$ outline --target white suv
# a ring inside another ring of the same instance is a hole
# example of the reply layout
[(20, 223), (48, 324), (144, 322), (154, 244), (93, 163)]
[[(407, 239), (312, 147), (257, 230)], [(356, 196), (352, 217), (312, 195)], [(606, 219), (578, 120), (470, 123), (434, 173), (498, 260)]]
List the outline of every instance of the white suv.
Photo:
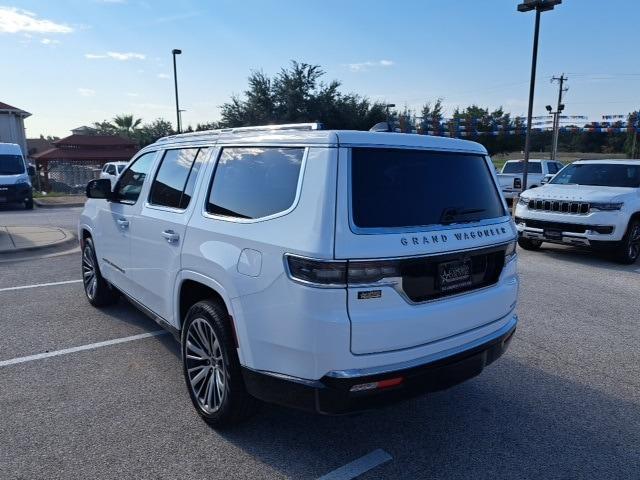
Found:
[(620, 263), (633, 264), (640, 255), (640, 160), (584, 160), (575, 162), (562, 170), (548, 183), (541, 187), (523, 192), (516, 208), (516, 219), (520, 247), (530, 250), (538, 249), (543, 242), (548, 242), (590, 247), (611, 252)]
[(102, 168), (100, 173), (99, 178), (104, 179), (109, 179), (111, 182), (113, 188), (116, 182), (118, 177), (122, 172), (126, 166), (127, 166), (128, 162), (109, 162), (104, 164)]
[(321, 130), (314, 124), (224, 130), (169, 136), (140, 151), (122, 174), (112, 192), (108, 180), (93, 180), (87, 187), (88, 200), (79, 223), (85, 291), (91, 304), (102, 307), (122, 293), (180, 339), (187, 388), (199, 414), (215, 427), (235, 422), (249, 412), (255, 398), (323, 413), (342, 413), (364, 409), (418, 393), (445, 388), (474, 376), (503, 353), (516, 328), (517, 277), (515, 248), (516, 230), (500, 194), (490, 159), (482, 145), (460, 140), (405, 134)]

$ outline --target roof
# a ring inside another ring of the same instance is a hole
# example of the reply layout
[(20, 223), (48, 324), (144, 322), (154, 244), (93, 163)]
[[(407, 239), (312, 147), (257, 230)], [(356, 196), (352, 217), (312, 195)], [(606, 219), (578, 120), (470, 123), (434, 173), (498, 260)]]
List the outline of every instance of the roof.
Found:
[(44, 151), (52, 148), (53, 146), (52, 141), (42, 138), (35, 138), (31, 139), (27, 139), (27, 149), (29, 155), (33, 155)]
[(635, 165), (640, 166), (640, 160), (636, 159), (584, 159), (573, 162), (575, 164), (597, 163), (606, 164), (620, 164)]
[(24, 118), (31, 116), (31, 113), (25, 111), (2, 102), (0, 102), (0, 113), (5, 112), (10, 112), (15, 114)]
[(129, 161), (137, 149), (133, 148), (127, 149), (93, 149), (89, 148), (85, 149), (70, 149), (53, 148), (31, 156), (36, 160), (60, 160), (83, 161)]
[(53, 142), (53, 144), (50, 148), (32, 155), (32, 158), (36, 160), (60, 160), (83, 161), (128, 161), (138, 149), (134, 141), (119, 136), (97, 135), (72, 135)]
[(54, 146), (92, 146), (97, 147), (112, 146), (133, 147), (137, 145), (135, 141), (118, 136), (106, 135), (79, 135), (75, 134), (70, 136), (69, 136), (53, 142)]
[(160, 139), (155, 145), (194, 143), (247, 144), (269, 144), (273, 145), (282, 144), (312, 145), (336, 147), (341, 146), (365, 146), (419, 148), (439, 150), (460, 151), (475, 153), (486, 154), (486, 149), (481, 144), (465, 140), (425, 135), (343, 130), (320, 130), (308, 127), (316, 124), (302, 124), (298, 125), (272, 126), (215, 130), (174, 135)]

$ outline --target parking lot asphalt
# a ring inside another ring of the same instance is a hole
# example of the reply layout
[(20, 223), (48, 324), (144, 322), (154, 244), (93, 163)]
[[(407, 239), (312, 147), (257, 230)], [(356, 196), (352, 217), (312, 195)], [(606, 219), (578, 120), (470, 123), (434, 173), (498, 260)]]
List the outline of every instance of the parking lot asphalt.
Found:
[[(379, 449), (392, 458), (358, 478), (502, 479), (640, 478), (640, 265), (620, 266), (586, 252), (551, 245), (539, 252), (520, 251), (520, 325), (508, 353), (477, 377), (455, 388), (356, 416), (326, 417), (265, 405), (256, 416), (231, 431), (215, 432), (199, 419), (190, 402), (181, 372), (178, 346), (168, 334), (2, 366), (4, 361), (158, 331), (159, 327), (126, 302), (98, 311), (84, 299), (81, 283), (63, 283), (18, 290), (13, 287), (79, 280), (79, 253), (0, 265), (0, 479), (64, 478), (253, 478), (317, 478)], [(62, 212), (63, 218), (77, 217), (77, 211)]]

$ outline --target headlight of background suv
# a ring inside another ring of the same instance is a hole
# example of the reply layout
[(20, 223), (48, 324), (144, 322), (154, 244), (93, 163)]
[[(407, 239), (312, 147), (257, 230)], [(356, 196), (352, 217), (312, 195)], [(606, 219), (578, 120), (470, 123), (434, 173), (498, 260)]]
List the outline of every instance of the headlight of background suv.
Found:
[(527, 206), (530, 200), (528, 197), (523, 197), (521, 196), (518, 201), (518, 205), (523, 206)]
[(596, 202), (590, 204), (590, 210), (595, 212), (600, 211), (616, 211), (621, 210), (624, 204), (623, 202)]

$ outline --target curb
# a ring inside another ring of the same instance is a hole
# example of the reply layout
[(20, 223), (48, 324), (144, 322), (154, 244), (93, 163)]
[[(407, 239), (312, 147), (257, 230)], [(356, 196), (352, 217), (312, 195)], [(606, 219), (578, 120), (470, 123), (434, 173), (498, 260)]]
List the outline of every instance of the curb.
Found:
[(62, 251), (69, 248), (73, 245), (78, 245), (78, 240), (76, 234), (69, 230), (58, 227), (55, 227), (65, 234), (65, 239), (44, 245), (38, 245), (25, 247), (13, 248), (9, 250), (0, 250), (0, 260), (14, 257), (17, 254), (36, 251), (41, 252), (49, 252)]
[(83, 207), (85, 203), (86, 199), (84, 199), (81, 201), (71, 202), (59, 203), (55, 203), (41, 202), (40, 199), (34, 198), (33, 200), (35, 205), (39, 208), (64, 208), (79, 207)]

